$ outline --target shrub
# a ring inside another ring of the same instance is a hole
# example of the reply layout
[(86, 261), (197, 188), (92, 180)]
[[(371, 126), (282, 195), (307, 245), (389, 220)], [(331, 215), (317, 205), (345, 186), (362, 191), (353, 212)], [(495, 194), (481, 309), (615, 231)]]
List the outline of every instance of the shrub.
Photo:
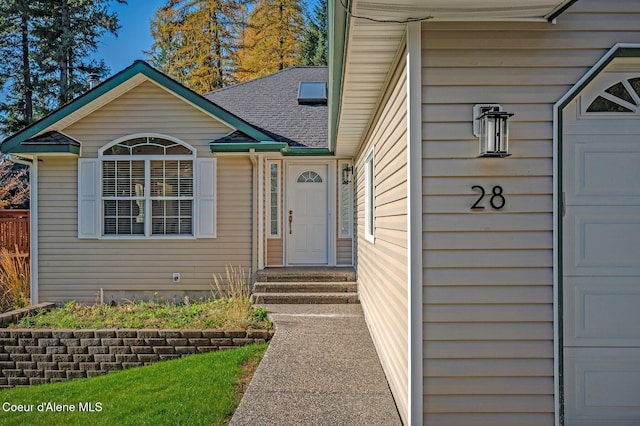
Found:
[(25, 257), (13, 256), (5, 247), (0, 250), (0, 311), (4, 312), (29, 306), (30, 302), (30, 266), (29, 259)]

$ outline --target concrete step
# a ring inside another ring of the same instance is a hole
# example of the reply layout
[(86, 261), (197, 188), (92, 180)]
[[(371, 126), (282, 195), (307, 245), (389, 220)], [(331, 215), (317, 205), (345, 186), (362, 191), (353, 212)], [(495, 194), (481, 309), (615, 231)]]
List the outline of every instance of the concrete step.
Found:
[(267, 268), (256, 272), (256, 282), (352, 282), (356, 281), (356, 273), (354, 268), (350, 267), (286, 267), (282, 268)]
[(346, 293), (341, 293), (255, 293), (251, 296), (253, 304), (359, 304), (358, 293)]
[(321, 282), (256, 282), (254, 285), (254, 292), (257, 293), (351, 293), (357, 293), (357, 284), (355, 281), (349, 282)]

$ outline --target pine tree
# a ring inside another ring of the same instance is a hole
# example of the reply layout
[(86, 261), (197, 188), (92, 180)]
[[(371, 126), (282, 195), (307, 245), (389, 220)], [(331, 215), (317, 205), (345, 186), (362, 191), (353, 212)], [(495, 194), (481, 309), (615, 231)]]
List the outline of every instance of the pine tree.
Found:
[(0, 63), (0, 84), (7, 92), (6, 101), (0, 106), (0, 110), (3, 114), (2, 124), (5, 131), (15, 131), (33, 122), (33, 75), (31, 59), (31, 52), (33, 45), (31, 34), (32, 28), (31, 22), (33, 14), (32, 8), (27, 0), (10, 0), (0, 4), (0, 30), (3, 36), (0, 42), (0, 54), (3, 59)]
[(238, 79), (242, 81), (272, 73), (298, 64), (298, 55), (300, 51), (305, 25), (300, 0), (259, 0), (249, 15), (248, 24), (243, 40), (242, 47), (238, 52), (239, 68)]
[[(34, 32), (39, 41), (39, 46), (36, 58), (54, 86), (59, 106), (68, 102), (88, 89), (87, 75), (94, 73), (104, 76), (110, 69), (101, 61), (90, 60), (90, 55), (97, 51), (100, 38), (107, 32), (116, 35), (119, 28), (117, 15), (109, 11), (108, 5), (112, 0), (41, 0), (42, 16)], [(126, 0), (113, 0), (120, 3), (126, 4)]]
[(299, 57), (299, 61), (301, 65), (314, 66), (323, 66), (327, 65), (328, 51), (328, 31), (327, 8), (327, 0), (318, 0), (315, 4), (313, 10), (313, 15), (307, 19), (308, 22), (306, 27)]
[(117, 34), (118, 25), (117, 16), (108, 10), (108, 4), (113, 1), (126, 4), (126, 0), (4, 0), (0, 5), (0, 30), (3, 36), (0, 40), (0, 54), (4, 60), (0, 64), (0, 84), (5, 91), (6, 100), (0, 107), (0, 133), (8, 134), (26, 126), (87, 90), (87, 77), (90, 72), (107, 73), (108, 69), (103, 62), (89, 61), (89, 55), (97, 51), (99, 38), (107, 32)]
[(247, 0), (170, 0), (157, 11), (152, 22), (151, 30), (154, 41), (151, 52), (151, 61), (154, 66), (193, 90), (202, 93), (222, 87), (235, 81), (234, 68), (238, 36), (244, 25), (243, 18), (246, 12)]

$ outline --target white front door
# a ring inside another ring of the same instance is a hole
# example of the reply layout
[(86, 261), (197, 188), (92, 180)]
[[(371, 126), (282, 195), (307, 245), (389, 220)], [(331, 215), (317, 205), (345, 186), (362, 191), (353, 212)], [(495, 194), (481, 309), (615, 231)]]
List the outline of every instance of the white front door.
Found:
[(287, 171), (287, 204), (285, 214), (285, 227), (287, 246), (287, 260), (289, 265), (327, 265), (328, 258), (328, 164), (301, 165), (289, 164)]
[(624, 73), (605, 73), (593, 83), (596, 87), (581, 96), (564, 111), (563, 172), (564, 209), (562, 242), (563, 246), (563, 333), (565, 425), (640, 425), (640, 71), (631, 75)]

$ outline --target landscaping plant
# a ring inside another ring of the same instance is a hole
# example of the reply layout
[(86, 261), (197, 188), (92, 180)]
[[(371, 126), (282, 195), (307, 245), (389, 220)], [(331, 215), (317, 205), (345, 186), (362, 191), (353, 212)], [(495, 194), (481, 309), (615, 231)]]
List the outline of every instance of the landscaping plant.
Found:
[(0, 312), (4, 312), (29, 306), (30, 302), (30, 266), (29, 259), (25, 257), (16, 256), (10, 253), (5, 247), (0, 250)]
[(218, 274), (213, 274), (213, 281), (214, 285), (213, 294), (221, 301), (225, 301), (228, 306), (228, 314), (239, 324), (247, 323), (239, 328), (246, 328), (252, 316), (252, 304), (250, 298), (250, 285), (251, 287), (250, 275), (246, 273), (242, 267), (226, 266), (226, 275), (224, 278)]

